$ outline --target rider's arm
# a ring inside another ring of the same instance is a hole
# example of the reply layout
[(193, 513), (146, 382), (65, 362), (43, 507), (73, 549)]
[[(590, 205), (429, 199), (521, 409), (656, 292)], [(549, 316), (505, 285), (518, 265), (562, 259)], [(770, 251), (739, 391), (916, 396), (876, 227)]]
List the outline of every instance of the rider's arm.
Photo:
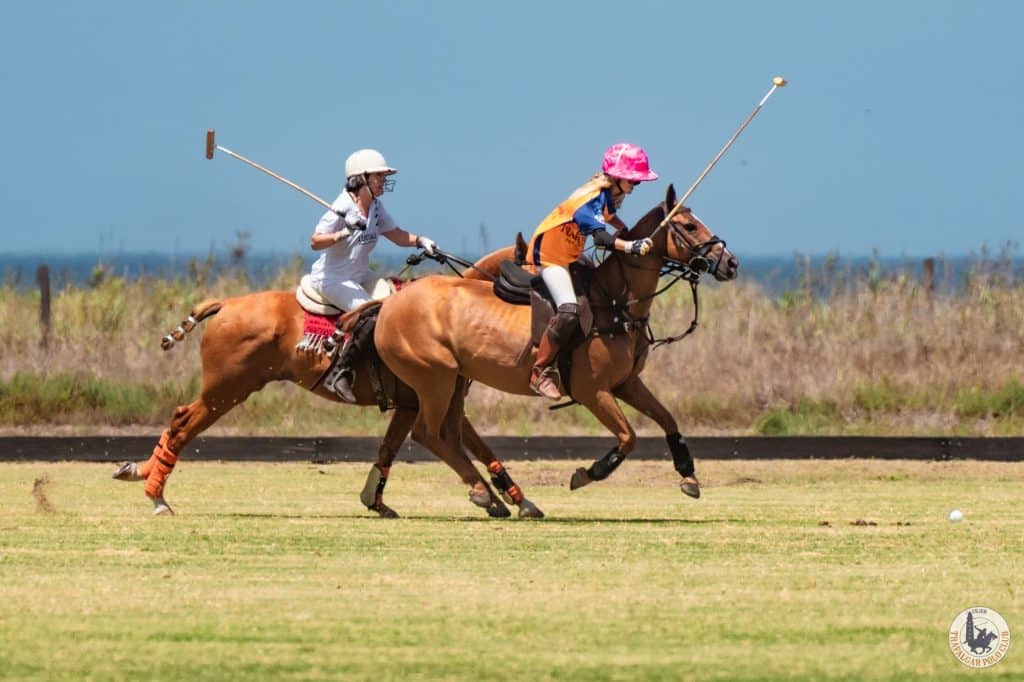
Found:
[(417, 242), (418, 236), (398, 227), (396, 227), (386, 232), (382, 232), (383, 236), (397, 245), (407, 247), (417, 246)]
[(424, 249), (429, 256), (434, 256), (437, 246), (435, 242), (431, 239), (422, 235), (418, 236), (395, 226), (394, 228), (382, 234), (394, 243), (400, 246), (417, 247)]
[(346, 229), (333, 232), (325, 233), (314, 232), (311, 237), (310, 244), (312, 250), (316, 251), (325, 249), (332, 246), (349, 234)]
[(329, 248), (350, 234), (343, 217), (337, 210), (333, 209), (324, 213), (317, 225), (310, 239), (310, 246), (312, 250), (317, 251)]
[(606, 221), (604, 217), (605, 207), (614, 205), (607, 202), (608, 197), (606, 192), (601, 192), (598, 196), (582, 206), (574, 212), (573, 221), (584, 236), (593, 235), (594, 243), (600, 246), (609, 247), (619, 251), (625, 251), (629, 246), (629, 242), (616, 238), (614, 234), (607, 231), (609, 224), (618, 230), (626, 228), (618, 216), (612, 213), (610, 220)]
[(625, 252), (629, 247), (630, 242), (618, 238), (612, 233), (605, 230), (599, 230), (592, 233), (594, 242), (597, 245)]

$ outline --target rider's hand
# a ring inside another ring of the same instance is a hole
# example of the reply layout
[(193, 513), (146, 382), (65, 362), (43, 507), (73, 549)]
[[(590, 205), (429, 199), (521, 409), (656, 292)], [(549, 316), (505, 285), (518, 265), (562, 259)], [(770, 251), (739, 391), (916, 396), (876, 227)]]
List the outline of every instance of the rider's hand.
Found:
[(334, 233), (334, 242), (336, 243), (342, 240), (348, 238), (351, 234), (351, 230), (347, 227), (345, 227), (340, 230)]
[(631, 255), (635, 255), (642, 256), (647, 254), (653, 246), (653, 242), (649, 237), (632, 241), (627, 241), (625, 252)]
[(437, 248), (436, 243), (431, 239), (424, 236), (418, 236), (416, 239), (416, 246), (423, 249), (429, 256), (434, 256)]

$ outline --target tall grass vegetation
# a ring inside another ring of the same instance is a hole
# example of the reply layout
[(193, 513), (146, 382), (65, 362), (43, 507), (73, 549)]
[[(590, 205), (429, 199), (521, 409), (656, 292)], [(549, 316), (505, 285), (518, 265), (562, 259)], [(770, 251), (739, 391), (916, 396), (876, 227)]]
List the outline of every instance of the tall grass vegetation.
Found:
[[(1024, 291), (1008, 258), (982, 258), (957, 282), (940, 272), (930, 285), (915, 273), (885, 274), (877, 264), (857, 270), (831, 258), (817, 269), (798, 259), (798, 284), (776, 293), (752, 281), (701, 285), (701, 326), (682, 342), (652, 351), (643, 377), (690, 434), (911, 434), (1002, 435), (1020, 433), (1024, 420), (1024, 375), (1021, 358), (1024, 336)], [(99, 269), (85, 286), (66, 285), (53, 293), (50, 344), (43, 348), (39, 320), (40, 293), (6, 284), (0, 292), (0, 428), (101, 432), (126, 427), (157, 431), (164, 426), (175, 406), (194, 399), (200, 384), (198, 349), (201, 328), (169, 353), (160, 350), (159, 339), (182, 320), (193, 304), (206, 297), (240, 295), (258, 289), (240, 267), (216, 273), (209, 262), (193, 261), (178, 278), (125, 280)], [(288, 384), (272, 384), (223, 418), (210, 433), (281, 434), (379, 434), (388, 417), (371, 408), (353, 408), (330, 403)], [(549, 413), (546, 403), (474, 386), (468, 404), (470, 415), (486, 434), (602, 434), (602, 426), (580, 407)], [(682, 284), (657, 300), (651, 317), (654, 333), (663, 337), (685, 329), (693, 315), (689, 292)], [(299, 260), (277, 272), (268, 288), (292, 290), (304, 270)], [(657, 426), (641, 414), (629, 414), (641, 433), (658, 433)]]

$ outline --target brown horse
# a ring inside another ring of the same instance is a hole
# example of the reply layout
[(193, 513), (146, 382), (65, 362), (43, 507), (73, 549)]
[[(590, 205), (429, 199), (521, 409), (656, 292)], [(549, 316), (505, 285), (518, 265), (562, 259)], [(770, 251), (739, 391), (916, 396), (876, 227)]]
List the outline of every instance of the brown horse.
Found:
[[(669, 186), (664, 203), (654, 208), (623, 237), (627, 239), (653, 238), (654, 246), (646, 256), (630, 256), (614, 251), (595, 271), (587, 294), (594, 312), (593, 332), (573, 351), (569, 386), (572, 398), (592, 412), (617, 438), (617, 446), (587, 469), (577, 469), (570, 482), (573, 489), (608, 476), (635, 446), (635, 433), (616, 402), (618, 398), (655, 420), (664, 431), (684, 493), (697, 498), (700, 492), (690, 452), (668, 410), (657, 400), (640, 378), (650, 346), (646, 323), (663, 267), (667, 264), (697, 277), (708, 270), (720, 281), (735, 279), (739, 263), (716, 236), (686, 208), (661, 225), (676, 199), (674, 188)], [(462, 451), (458, 430), (449, 428), (458, 415), (454, 410), (467, 378), (509, 393), (533, 396), (528, 384), (533, 355), (521, 351), (530, 345), (530, 308), (507, 304), (494, 295), (490, 283), (431, 276), (391, 296), (381, 308), (375, 332), (376, 348), (392, 372), (415, 391), (419, 400), (418, 426), (451, 453)]]
[[(171, 337), (179, 341), (197, 324), (209, 318), (201, 343), (202, 385), (198, 399), (176, 408), (149, 461), (124, 463), (114, 474), (115, 480), (146, 481), (146, 495), (153, 501), (155, 514), (174, 513), (164, 498), (164, 485), (184, 447), (226, 413), (272, 381), (290, 381), (310, 390), (330, 363), (325, 354), (295, 350), (303, 332), (303, 312), (292, 292), (267, 291), (220, 300), (212, 299), (201, 302), (192, 309), (189, 317)], [(387, 518), (398, 515), (383, 502), (383, 492), (390, 467), (407, 435), (434, 452), (452, 468), (469, 487), (470, 500), (496, 518), (510, 515), (508, 510), (463, 451), (438, 448), (438, 438), (413, 427), (418, 407), (415, 393), (399, 381), (391, 381), (392, 399), (397, 405), (360, 499), (368, 508)], [(524, 495), (466, 418), (452, 422), (467, 448), (487, 467), (493, 482), (509, 502), (518, 505), (521, 517), (543, 517), (542, 512)], [(364, 357), (357, 370), (354, 391), (359, 405), (372, 406), (378, 405), (370, 378), (370, 360)], [(320, 384), (311, 390), (321, 397), (340, 402), (339, 398)], [(172, 339), (163, 344), (166, 351), (175, 344)]]

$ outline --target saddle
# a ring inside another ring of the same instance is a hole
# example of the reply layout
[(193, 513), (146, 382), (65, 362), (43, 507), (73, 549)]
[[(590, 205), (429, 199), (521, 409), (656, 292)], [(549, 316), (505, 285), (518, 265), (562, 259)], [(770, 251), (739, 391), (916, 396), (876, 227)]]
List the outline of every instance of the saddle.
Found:
[[(493, 285), (493, 291), (498, 298), (513, 305), (531, 305), (531, 339), (532, 347), (538, 345), (550, 319), (554, 316), (557, 307), (548, 289), (540, 275), (534, 274), (510, 261), (502, 261), (499, 265), (499, 274)], [(582, 262), (574, 262), (569, 268), (579, 307), (580, 326), (583, 339), (589, 334), (593, 325), (593, 316), (586, 293), (594, 268)]]
[[(311, 276), (307, 274), (302, 277), (296, 291), (296, 299), (302, 309), (308, 313), (329, 317), (343, 314), (345, 312), (323, 297), (311, 284)], [(363, 283), (373, 300), (382, 300), (397, 291), (400, 286), (400, 281), (392, 278), (376, 278)]]
[[(499, 274), (493, 285), (493, 291), (498, 298), (510, 304), (531, 306), (531, 334), (530, 341), (515, 360), (521, 363), (533, 349), (538, 346), (551, 318), (556, 314), (557, 306), (541, 276), (527, 270), (518, 263), (506, 260), (499, 263)], [(593, 315), (586, 293), (595, 268), (588, 261), (577, 261), (568, 266), (577, 300), (580, 326), (570, 341), (561, 347), (555, 362), (562, 385), (562, 393), (571, 397), (570, 379), (572, 371), (572, 353), (589, 335), (593, 326)], [(517, 249), (517, 261), (520, 255)]]
[[(338, 365), (340, 351), (359, 319), (367, 318), (370, 325), (370, 346), (365, 359), (368, 364), (370, 381), (382, 412), (395, 407), (396, 379), (384, 366), (372, 345), (372, 326), (379, 311), (379, 304), (364, 306), (361, 314), (342, 316), (345, 312), (325, 299), (311, 284), (310, 275), (303, 276), (296, 290), (296, 299), (304, 312), (303, 335), (296, 347), (296, 351), (327, 355), (330, 359), (328, 366), (314, 384), (313, 389), (322, 382), (333, 392), (333, 379), (341, 369)], [(392, 278), (377, 278), (363, 284), (374, 300), (379, 302), (399, 289), (402, 281)]]

